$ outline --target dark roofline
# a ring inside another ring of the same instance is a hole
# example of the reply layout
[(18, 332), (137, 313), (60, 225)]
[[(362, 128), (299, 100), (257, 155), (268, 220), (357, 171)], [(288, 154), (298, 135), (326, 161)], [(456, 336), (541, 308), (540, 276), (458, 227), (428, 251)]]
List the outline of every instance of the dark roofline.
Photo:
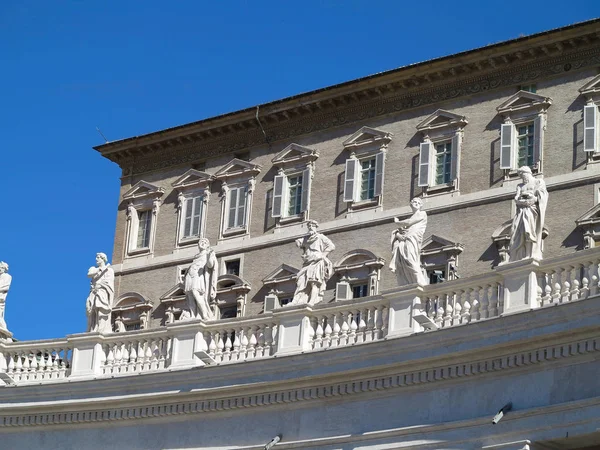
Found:
[(259, 110), (328, 91), (362, 83), (366, 81), (393, 74), (418, 67), (466, 56), (485, 50), (490, 50), (542, 37), (548, 35), (590, 25), (596, 23), (600, 23), (600, 17), (589, 20), (541, 32), (464, 51), (411, 64), (340, 83), (265, 103), (211, 117), (145, 134), (108, 142), (92, 148), (103, 153), (110, 153), (112, 148), (116, 150), (124, 144), (141, 139), (156, 137), (166, 133), (200, 125), (227, 118), (250, 113), (255, 114)]

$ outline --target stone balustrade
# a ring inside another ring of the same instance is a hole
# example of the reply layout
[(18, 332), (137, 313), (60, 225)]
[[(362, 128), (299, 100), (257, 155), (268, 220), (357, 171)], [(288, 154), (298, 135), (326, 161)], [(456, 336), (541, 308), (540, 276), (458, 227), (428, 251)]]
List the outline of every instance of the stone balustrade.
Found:
[(359, 344), (400, 337), (425, 331), (421, 324), (424, 316), (428, 330), (438, 330), (530, 310), (594, 297), (600, 294), (600, 250), (589, 249), (558, 258), (539, 261), (532, 259), (504, 264), (487, 273), (427, 286), (412, 285), (396, 288), (374, 296), (314, 305), (292, 305), (254, 317), (242, 317), (211, 322), (184, 321), (153, 329), (109, 334), (87, 333), (68, 336), (64, 339), (26, 342), (0, 343), (0, 372), (7, 375), (0, 378), (16, 384), (51, 383), (186, 369), (197, 366), (228, 364)]

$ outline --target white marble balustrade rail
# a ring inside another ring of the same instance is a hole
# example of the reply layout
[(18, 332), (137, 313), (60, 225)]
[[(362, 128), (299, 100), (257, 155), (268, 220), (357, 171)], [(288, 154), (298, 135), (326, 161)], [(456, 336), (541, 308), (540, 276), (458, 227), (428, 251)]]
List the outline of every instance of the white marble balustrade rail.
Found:
[(171, 342), (166, 328), (110, 334), (103, 338), (101, 360), (101, 375), (110, 375), (145, 372), (161, 370), (168, 366)]
[(270, 313), (260, 317), (227, 319), (202, 326), (204, 342), (200, 345), (205, 352), (218, 363), (234, 362), (271, 356), (277, 347), (277, 335), (278, 325)]
[(440, 328), (445, 328), (483, 319), (499, 316), (503, 311), (502, 278), (495, 271), (481, 275), (454, 280), (432, 285), (425, 286), (421, 298), (421, 311), (427, 315)]
[(60, 340), (49, 340), (11, 343), (2, 345), (0, 360), (0, 372), (5, 372), (16, 382), (20, 383), (52, 381), (64, 379), (68, 377), (70, 373), (73, 347), (65, 339)]
[(541, 261), (538, 271), (538, 279), (537, 300), (539, 306), (548, 306), (583, 299), (600, 294), (599, 284), (600, 280), (600, 253), (594, 248), (563, 257)]
[(316, 306), (310, 317), (309, 343), (311, 349), (330, 348), (383, 339), (387, 335), (388, 315), (388, 300), (377, 297), (368, 297), (347, 301), (337, 302), (333, 304), (321, 305)]

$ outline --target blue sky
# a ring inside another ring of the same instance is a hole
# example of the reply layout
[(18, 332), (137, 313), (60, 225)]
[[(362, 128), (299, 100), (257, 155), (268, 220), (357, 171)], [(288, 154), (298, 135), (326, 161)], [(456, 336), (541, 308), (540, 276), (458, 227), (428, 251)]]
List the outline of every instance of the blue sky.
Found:
[(9, 263), (13, 281), (7, 300), (6, 320), (9, 328), (19, 340), (48, 338), (86, 331), (85, 305), (89, 284), (86, 274), (99, 250), (111, 255), (118, 197), (120, 169), (90, 148), (103, 142), (95, 127), (99, 127), (110, 141), (190, 122), (413, 63), (579, 22), (600, 16), (600, 1), (584, 0), (533, 2), (431, 1), (427, 2), (326, 0), (318, 1), (117, 1), (0, 1), (0, 181), (2, 188), (0, 223), (0, 259)]

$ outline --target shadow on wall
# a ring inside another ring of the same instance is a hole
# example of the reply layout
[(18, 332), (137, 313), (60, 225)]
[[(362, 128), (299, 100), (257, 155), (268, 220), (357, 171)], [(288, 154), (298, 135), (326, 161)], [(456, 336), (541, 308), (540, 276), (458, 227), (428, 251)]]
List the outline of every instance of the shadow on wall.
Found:
[(401, 199), (401, 201), (406, 200), (406, 203), (409, 203), (411, 199), (422, 194), (422, 189), (418, 185), (418, 181), (419, 163), (420, 157), (419, 153), (420, 145), (422, 141), (422, 136), (420, 132), (416, 132), (406, 144), (405, 149), (406, 150), (411, 153), (415, 153), (411, 161), (410, 184), (409, 199)]
[[(272, 200), (273, 190), (272, 188), (266, 191), (265, 198), (265, 212), (264, 219), (263, 223), (264, 225), (263, 229), (265, 233), (270, 230), (274, 228), (276, 224), (276, 219), (272, 217), (271, 213), (272, 209)], [(260, 181), (262, 183), (269, 183), (272, 185), (275, 176), (278, 170), (273, 166), (265, 173)]]
[(562, 241), (561, 246), (567, 248), (574, 248), (574, 250), (584, 250), (584, 242), (583, 231), (578, 228), (574, 228), (568, 236)]
[(478, 260), (482, 262), (489, 262), (491, 268), (498, 266), (500, 262), (500, 256), (497, 249), (496, 245), (493, 241), (489, 246), (481, 255)]
[(585, 96), (579, 95), (569, 106), (565, 112), (566, 113), (577, 113), (581, 114), (581, 119), (573, 124), (573, 150), (572, 169), (574, 170), (585, 165), (587, 161), (587, 155), (583, 148), (583, 110), (586, 103)]
[[(335, 214), (336, 218), (348, 212), (348, 206), (346, 202), (344, 202), (344, 192), (345, 170), (338, 175), (337, 184), (337, 190), (335, 210)], [(340, 153), (331, 166), (340, 165), (345, 168), (345, 158), (346, 154), (344, 150), (344, 152)]]

